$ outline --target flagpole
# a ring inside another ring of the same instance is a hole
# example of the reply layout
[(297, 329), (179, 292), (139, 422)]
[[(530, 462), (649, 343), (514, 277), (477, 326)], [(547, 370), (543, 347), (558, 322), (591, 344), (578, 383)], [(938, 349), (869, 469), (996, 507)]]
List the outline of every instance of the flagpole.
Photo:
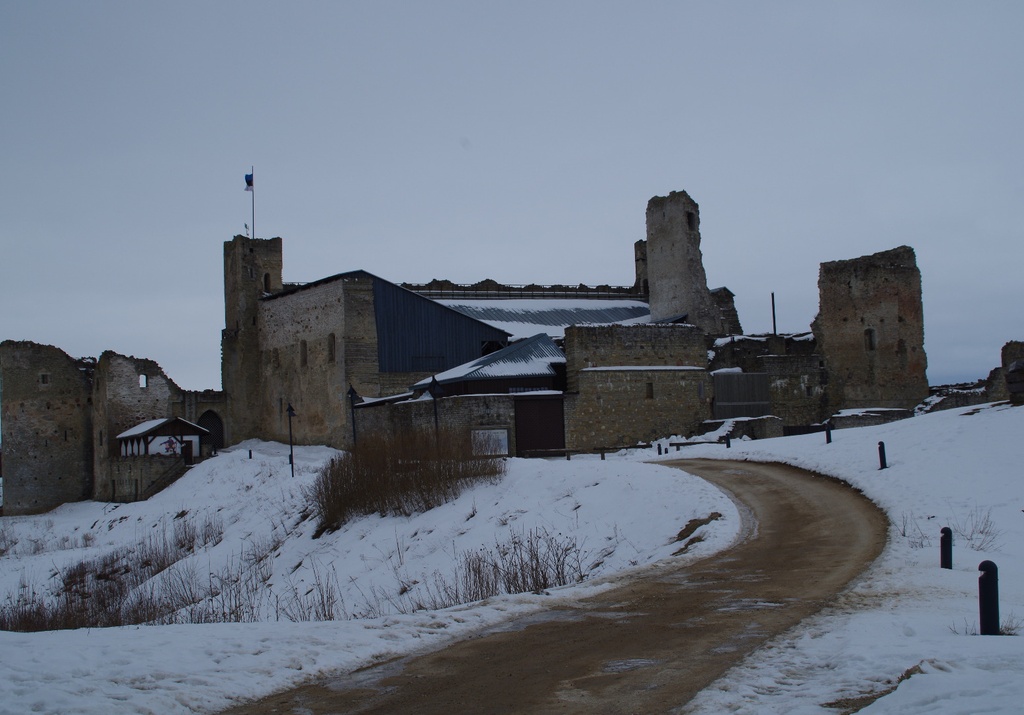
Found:
[(253, 178), (253, 185), (251, 193), (252, 207), (252, 236), (254, 240), (256, 238), (255, 225), (255, 212), (254, 205), (255, 201), (254, 199), (255, 195), (254, 186), (254, 167), (251, 167), (251, 174)]

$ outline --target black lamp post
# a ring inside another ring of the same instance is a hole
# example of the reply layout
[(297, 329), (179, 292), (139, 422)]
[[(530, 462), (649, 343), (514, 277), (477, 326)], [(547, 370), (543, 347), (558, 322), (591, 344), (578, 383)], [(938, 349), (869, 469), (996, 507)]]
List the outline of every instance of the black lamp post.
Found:
[(350, 383), (350, 387), (347, 393), (350, 403), (350, 414), (352, 427), (353, 447), (355, 446), (357, 435), (357, 431), (355, 415), (355, 405), (362, 401), (354, 387)]
[(294, 451), (293, 442), (292, 419), (296, 414), (291, 404), (289, 402), (287, 409), (287, 413), (289, 421), (289, 446), (290, 450), (289, 455), (289, 463), (291, 467), (291, 477), (294, 478)]
[(443, 394), (443, 390), (439, 383), (437, 382), (436, 377), (432, 377), (428, 390), (433, 400), (433, 413), (435, 425), (435, 439), (438, 439), (439, 427), (437, 401)]

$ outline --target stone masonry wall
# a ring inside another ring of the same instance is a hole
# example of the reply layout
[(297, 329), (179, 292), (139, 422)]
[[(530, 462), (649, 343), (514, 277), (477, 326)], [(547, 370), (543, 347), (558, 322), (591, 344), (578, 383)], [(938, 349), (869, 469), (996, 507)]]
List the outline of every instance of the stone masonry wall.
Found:
[(811, 425), (822, 422), (828, 418), (826, 393), (827, 377), (821, 357), (816, 355), (768, 355), (759, 358), (763, 372), (767, 373), (772, 414), (780, 418), (785, 426)]
[(222, 382), (226, 403), (225, 436), (229, 444), (260, 435), (261, 427), (259, 417), (261, 400), (259, 346), (260, 336), (257, 318), (264, 295), (279, 293), (282, 289), (283, 243), (281, 238), (262, 240), (236, 236), (224, 245), (225, 327), (222, 334)]
[(288, 404), (292, 405), (296, 415), (292, 422), (293, 438), (296, 443), (339, 445), (339, 436), (350, 431), (348, 420), (345, 337), (346, 322), (345, 303), (346, 283), (337, 280), (261, 302), (259, 316), (259, 437), (288, 443), (289, 435)]
[(1024, 361), (1024, 341), (1010, 341), (1005, 344), (1001, 350), (1001, 363), (1002, 385), (1006, 398), (1010, 399), (1013, 404), (1018, 405), (1024, 404), (1024, 393), (1021, 389), (1021, 381), (1019, 372), (1013, 372), (1008, 369), (1015, 362)]
[[(459, 433), (468, 433), (475, 428), (508, 429), (510, 453), (515, 454), (515, 410), (514, 395), (485, 395), (459, 396), (440, 398), (437, 402), (438, 427), (442, 430), (454, 430)], [(422, 399), (362, 407), (355, 410), (357, 439), (360, 434), (384, 434), (396, 437), (419, 430), (433, 430), (435, 404), (429, 399)]]
[(401, 393), (428, 373), (379, 373), (378, 350), (372, 276), (351, 273), (260, 302), (259, 320), (259, 390), (257, 436), (264, 439), (287, 442), (289, 437), (287, 406), (291, 404), (297, 416), (292, 421), (292, 438), (298, 444), (324, 444), (342, 449), (351, 445), (351, 411), (347, 390), (352, 386), (361, 398), (377, 398)]
[(647, 324), (626, 326), (570, 326), (565, 330), (564, 349), (566, 356), (567, 392), (580, 391), (578, 374), (586, 368), (601, 367), (687, 366), (704, 368), (707, 364), (707, 351), (703, 332), (694, 325)]
[(91, 417), (91, 385), (94, 362), (73, 359), (57, 348), (29, 342), (4, 341), (0, 346), (0, 419), (4, 454), (4, 500), (3, 511), (5, 515), (36, 513), (48, 510), (62, 503), (88, 498), (92, 487)]
[(667, 367), (635, 368), (611, 367), (583, 369), (578, 374), (578, 394), (567, 395), (565, 402), (566, 442), (567, 449), (580, 450), (627, 446), (673, 435), (691, 435), (699, 431), (700, 424), (711, 417), (711, 387), (707, 370), (695, 367)]
[(851, 260), (822, 263), (819, 276), (820, 309), (812, 327), (829, 374), (829, 411), (834, 412), (844, 409), (870, 407), (913, 408), (929, 395), (926, 373), (927, 360), (924, 348), (923, 311), (920, 274), (913, 248), (903, 247)]

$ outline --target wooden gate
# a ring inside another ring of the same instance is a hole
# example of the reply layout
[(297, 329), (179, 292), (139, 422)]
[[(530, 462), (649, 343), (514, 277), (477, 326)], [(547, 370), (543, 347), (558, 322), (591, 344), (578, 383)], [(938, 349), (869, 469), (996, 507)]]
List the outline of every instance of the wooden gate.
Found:
[(565, 450), (565, 440), (563, 398), (561, 394), (553, 395), (531, 395), (528, 393), (515, 396), (515, 447), (517, 456), (523, 456), (528, 452), (536, 450)]

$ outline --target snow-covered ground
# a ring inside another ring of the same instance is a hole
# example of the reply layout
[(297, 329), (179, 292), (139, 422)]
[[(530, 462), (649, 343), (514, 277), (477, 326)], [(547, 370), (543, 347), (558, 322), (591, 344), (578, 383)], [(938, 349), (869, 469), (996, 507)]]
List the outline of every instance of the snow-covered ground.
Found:
[[(147, 626), (38, 633), (0, 633), (0, 713), (207, 713), (334, 670), (434, 647), (510, 617), (585, 593), (626, 570), (666, 558), (700, 558), (733, 542), (740, 520), (730, 500), (704, 482), (646, 460), (659, 459), (650, 451), (564, 461), (514, 460), (501, 484), (478, 486), (444, 507), (410, 518), (368, 516), (317, 540), (302, 491), (333, 451), (325, 448), (297, 448), (295, 480), (290, 479), (286, 446), (248, 442), (194, 468), (186, 477), (148, 502), (117, 506), (91, 502), (68, 505), (42, 516), (0, 518), (0, 599), (55, 586), (54, 575), (65, 567), (141, 541), (176, 537), (185, 522), (216, 536), (175, 568), (196, 574), (245, 574), (260, 587), (250, 593), (257, 623)], [(1024, 433), (1024, 408), (990, 406), (926, 415), (880, 427), (835, 431), (829, 446), (822, 435), (688, 447), (660, 458), (703, 457), (783, 461), (847, 480), (872, 497), (891, 516), (890, 544), (880, 558), (835, 605), (760, 650), (700, 696), (688, 712), (835, 713), (825, 703), (886, 690), (907, 670), (918, 671), (862, 713), (1020, 713), (1024, 695), (1024, 638), (968, 636), (978, 627), (977, 564), (988, 558), (998, 563), (1003, 620), (1024, 619), (1024, 498), (1017, 441)], [(535, 530), (578, 544), (588, 582), (535, 595), (504, 596), (439, 611), (404, 612), (412, 602), (429, 600), (454, 573), (456, 555)], [(725, 516), (702, 529), (705, 539), (684, 557), (671, 557), (674, 537), (683, 525), (714, 510)], [(335, 616), (346, 620), (293, 622), (315, 608), (316, 595), (337, 593)], [(955, 538), (953, 571), (938, 569), (939, 528), (947, 525), (962, 533)], [(885, 441), (889, 468), (878, 470), (877, 442)]]

